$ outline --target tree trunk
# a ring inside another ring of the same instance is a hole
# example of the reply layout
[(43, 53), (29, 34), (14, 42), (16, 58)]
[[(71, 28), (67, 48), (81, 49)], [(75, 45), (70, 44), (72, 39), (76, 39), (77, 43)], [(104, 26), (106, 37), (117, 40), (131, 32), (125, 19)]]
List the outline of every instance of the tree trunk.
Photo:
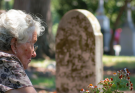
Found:
[(38, 40), (36, 44), (38, 44), (39, 47), (36, 52), (37, 54), (36, 59), (43, 58), (47, 58), (47, 57), (51, 58), (55, 58), (55, 45), (54, 38), (52, 34), (52, 28), (51, 30), (52, 26), (51, 15), (50, 4), (50, 0), (15, 0), (14, 3), (14, 4), (13, 8), (16, 9), (24, 10), (29, 13), (33, 15), (33, 14), (37, 16), (42, 19), (45, 23), (43, 25), (46, 27), (45, 30), (44, 34), (38, 38)]
[(16, 9), (22, 10), (26, 12), (30, 12), (30, 1), (32, 0), (14, 0), (14, 3), (13, 8)]
[(110, 55), (114, 55), (115, 53), (114, 54), (113, 44), (115, 33), (115, 31), (119, 25), (120, 18), (125, 10), (126, 10), (127, 4), (127, 3), (133, 1), (131, 0), (125, 0), (125, 4), (122, 6), (118, 15), (114, 24), (113, 30), (110, 42)]
[(0, 0), (0, 9), (2, 9), (2, 1), (4, 0)]

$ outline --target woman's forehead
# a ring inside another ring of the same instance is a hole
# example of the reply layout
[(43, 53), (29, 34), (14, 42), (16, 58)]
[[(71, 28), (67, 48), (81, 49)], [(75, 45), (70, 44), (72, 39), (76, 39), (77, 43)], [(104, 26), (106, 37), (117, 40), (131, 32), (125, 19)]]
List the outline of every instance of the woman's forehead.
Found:
[(29, 38), (28, 42), (35, 43), (37, 40), (37, 32), (35, 30), (33, 33)]

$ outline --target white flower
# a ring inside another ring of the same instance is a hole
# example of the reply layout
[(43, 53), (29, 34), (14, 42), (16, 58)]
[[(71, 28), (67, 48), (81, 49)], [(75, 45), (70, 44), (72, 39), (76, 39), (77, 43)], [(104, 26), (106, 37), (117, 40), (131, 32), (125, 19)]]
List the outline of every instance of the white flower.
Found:
[(80, 92), (82, 93), (86, 90), (83, 89), (82, 88)]

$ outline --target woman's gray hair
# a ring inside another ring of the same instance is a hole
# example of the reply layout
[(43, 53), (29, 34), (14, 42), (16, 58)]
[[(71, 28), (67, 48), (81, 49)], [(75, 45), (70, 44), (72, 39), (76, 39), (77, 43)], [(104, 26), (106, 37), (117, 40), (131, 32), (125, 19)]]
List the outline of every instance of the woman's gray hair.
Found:
[(32, 37), (33, 32), (36, 31), (38, 36), (40, 36), (45, 29), (41, 24), (42, 22), (38, 17), (34, 17), (34, 18), (29, 14), (27, 14), (24, 12), (20, 10), (10, 9), (12, 10), (10, 10), (6, 12), (1, 14), (0, 17), (0, 50), (7, 51), (11, 49), (11, 40), (12, 38), (16, 38), (18, 43), (26, 43), (30, 38), (31, 37)]

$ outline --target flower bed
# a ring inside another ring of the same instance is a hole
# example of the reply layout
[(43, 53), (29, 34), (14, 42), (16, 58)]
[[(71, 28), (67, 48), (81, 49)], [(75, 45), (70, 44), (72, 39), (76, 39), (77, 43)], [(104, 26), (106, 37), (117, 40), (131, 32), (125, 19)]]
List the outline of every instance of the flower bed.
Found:
[[(81, 91), (79, 92), (84, 93), (102, 93), (100, 92), (107, 93), (121, 93), (120, 90), (121, 88), (128, 89), (132, 91), (133, 89), (133, 84), (130, 79), (129, 74), (130, 76), (130, 71), (129, 73), (128, 69), (124, 68), (124, 70), (120, 70), (115, 73), (113, 73), (113, 77), (109, 78), (105, 78), (105, 80), (102, 80), (97, 84), (102, 86), (103, 87), (94, 86), (91, 84), (90, 83), (87, 87), (89, 88), (89, 90), (81, 89)], [(115, 79), (118, 78), (120, 79)]]

